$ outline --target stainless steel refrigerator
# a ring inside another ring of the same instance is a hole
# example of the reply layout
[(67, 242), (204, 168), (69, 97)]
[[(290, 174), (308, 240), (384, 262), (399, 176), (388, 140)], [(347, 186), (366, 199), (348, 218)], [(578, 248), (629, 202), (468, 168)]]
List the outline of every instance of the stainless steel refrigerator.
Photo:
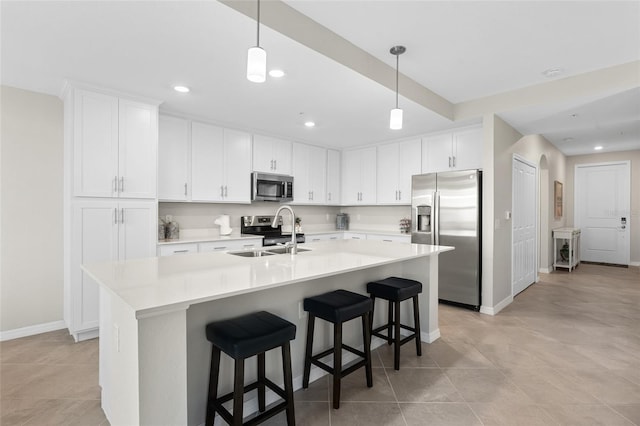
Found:
[(467, 170), (417, 175), (412, 176), (412, 243), (453, 246), (455, 250), (439, 254), (439, 300), (479, 311), (481, 303), (481, 252), (482, 170)]

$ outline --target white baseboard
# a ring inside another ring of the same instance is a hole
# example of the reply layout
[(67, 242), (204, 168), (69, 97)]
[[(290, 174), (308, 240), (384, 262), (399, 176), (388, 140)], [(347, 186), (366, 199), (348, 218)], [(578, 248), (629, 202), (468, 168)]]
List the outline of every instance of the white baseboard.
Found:
[(546, 267), (541, 267), (540, 269), (539, 267), (539, 272), (543, 273), (547, 273), (548, 274), (552, 272), (552, 268)]
[(640, 267), (640, 261), (631, 261), (629, 265), (630, 266)]
[(428, 343), (432, 343), (439, 338), (440, 338), (441, 334), (439, 328), (429, 333), (421, 331), (421, 341)]
[(498, 313), (507, 306), (513, 302), (513, 296), (511, 295), (504, 299), (493, 307), (483, 306), (481, 306), (480, 311), (480, 313), (491, 315), (495, 315)]
[(0, 332), (0, 341), (12, 340), (13, 339), (30, 336), (52, 331), (54, 331), (66, 328), (66, 325), (64, 321), (61, 320), (52, 322), (41, 324)]

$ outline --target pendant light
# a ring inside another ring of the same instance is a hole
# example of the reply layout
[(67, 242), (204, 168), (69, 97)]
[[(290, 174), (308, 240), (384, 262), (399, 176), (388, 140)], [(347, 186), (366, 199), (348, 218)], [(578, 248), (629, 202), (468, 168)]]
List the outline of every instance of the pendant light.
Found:
[(390, 53), (396, 56), (396, 104), (395, 108), (391, 110), (390, 115), (390, 129), (397, 130), (402, 129), (403, 117), (403, 110), (398, 107), (398, 88), (399, 66), (399, 55), (403, 54), (407, 49), (403, 46), (395, 46), (390, 49)]
[(260, 0), (257, 0), (257, 42), (255, 46), (248, 49), (247, 62), (247, 79), (252, 82), (261, 83), (266, 81), (266, 51), (260, 47)]

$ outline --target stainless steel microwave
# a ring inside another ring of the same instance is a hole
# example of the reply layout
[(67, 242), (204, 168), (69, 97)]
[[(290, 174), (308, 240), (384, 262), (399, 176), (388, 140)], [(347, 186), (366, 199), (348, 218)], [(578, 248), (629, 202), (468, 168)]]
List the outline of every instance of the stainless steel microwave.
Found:
[(293, 201), (293, 177), (291, 176), (270, 174), (257, 172), (253, 172), (251, 176), (252, 186), (252, 201), (269, 201), (286, 202)]

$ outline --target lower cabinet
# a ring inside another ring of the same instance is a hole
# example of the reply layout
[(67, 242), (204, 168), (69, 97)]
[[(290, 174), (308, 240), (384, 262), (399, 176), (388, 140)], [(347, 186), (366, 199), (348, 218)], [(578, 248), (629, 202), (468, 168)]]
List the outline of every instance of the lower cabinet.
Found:
[(65, 318), (70, 332), (76, 341), (97, 337), (99, 323), (99, 290), (97, 284), (81, 269), (81, 265), (96, 262), (116, 260), (124, 260), (155, 256), (155, 246), (157, 235), (157, 203), (153, 201), (123, 201), (98, 200), (94, 201), (81, 201), (72, 203), (72, 237), (70, 251), (70, 266), (68, 284), (65, 288)]
[(233, 250), (242, 250), (258, 248), (262, 247), (262, 238), (242, 238), (244, 239), (232, 240), (227, 240), (211, 241), (196, 243), (184, 243), (166, 244), (158, 245), (157, 252), (158, 256), (168, 256), (192, 253), (201, 252), (199, 253), (212, 252), (221, 252)]
[(178, 244), (169, 244), (158, 246), (157, 252), (158, 256), (169, 256), (185, 254), (198, 252), (198, 243), (180, 243)]
[(339, 240), (343, 239), (343, 233), (341, 232), (339, 233), (331, 233), (325, 234), (309, 235), (305, 236), (305, 242), (308, 243), (331, 240)]

